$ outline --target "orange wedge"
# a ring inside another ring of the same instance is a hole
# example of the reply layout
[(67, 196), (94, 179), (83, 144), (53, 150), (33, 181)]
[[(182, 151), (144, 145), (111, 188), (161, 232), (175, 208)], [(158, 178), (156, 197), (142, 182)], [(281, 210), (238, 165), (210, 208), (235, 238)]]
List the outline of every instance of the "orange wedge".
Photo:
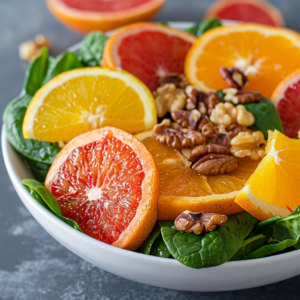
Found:
[(217, 90), (228, 87), (220, 75), (219, 70), (220, 67), (236, 67), (242, 70), (249, 78), (249, 84), (244, 90), (259, 90), (264, 96), (269, 98), (280, 81), (287, 75), (299, 67), (300, 61), (300, 35), (291, 30), (255, 24), (242, 24), (240, 25), (219, 27), (208, 31), (201, 37), (197, 41), (191, 48), (188, 53), (185, 63), (185, 74), (190, 82), (204, 91)]
[(235, 214), (244, 210), (234, 202), (235, 197), (243, 187), (245, 183), (257, 166), (259, 162), (248, 159), (239, 159), (239, 167), (237, 171), (225, 175), (209, 176), (204, 176), (196, 174), (190, 167), (190, 163), (181, 155), (172, 149), (157, 142), (152, 136), (152, 132), (149, 131), (136, 135), (151, 152), (156, 162), (160, 175), (160, 197), (158, 203), (158, 220), (173, 220), (184, 210), (209, 212), (220, 213), (227, 215)]
[(300, 140), (291, 139), (277, 131), (270, 131), (268, 143), (266, 149), (266, 155), (249, 179), (244, 187), (234, 201), (255, 217), (261, 220), (277, 215), (282, 216), (289, 214), (297, 208), (300, 204), (300, 197), (299, 199), (300, 189), (299, 185), (300, 179), (300, 159), (299, 155), (300, 149)]

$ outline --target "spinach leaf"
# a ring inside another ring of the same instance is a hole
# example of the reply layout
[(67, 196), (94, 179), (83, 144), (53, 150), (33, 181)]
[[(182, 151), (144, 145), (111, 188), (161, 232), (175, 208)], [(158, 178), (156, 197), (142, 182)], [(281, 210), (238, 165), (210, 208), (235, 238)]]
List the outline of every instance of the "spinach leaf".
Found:
[(161, 235), (160, 234), (154, 242), (150, 253), (151, 255), (165, 258), (169, 258), (170, 256), (170, 252), (167, 247)]
[(159, 21), (161, 22), (158, 22), (158, 24), (165, 26), (169, 26), (167, 22), (163, 21)]
[(35, 179), (41, 182), (44, 182), (46, 178), (48, 172), (51, 166), (51, 165), (43, 163), (37, 162), (28, 158), (25, 157), (25, 159), (31, 170), (33, 175), (34, 175)]
[(50, 59), (48, 55), (48, 53), (47, 48), (42, 48), (42, 50), (40, 56), (33, 61), (29, 66), (26, 72), (23, 87), (23, 91), (27, 94), (33, 97), (37, 90), (41, 87), (48, 68)]
[(171, 227), (175, 226), (174, 223), (174, 221), (158, 221), (158, 223), (160, 226), (161, 227)]
[(54, 197), (42, 184), (35, 180), (29, 179), (25, 179), (20, 182), (27, 188), (29, 192), (33, 197), (35, 199), (43, 206), (47, 209), (57, 217), (75, 229), (82, 232), (82, 231), (79, 226), (76, 222), (63, 216), (59, 205)]
[(61, 149), (56, 143), (42, 142), (32, 139), (25, 139), (22, 132), (23, 120), (28, 106), (31, 100), (31, 96), (26, 94), (21, 97), (17, 98), (10, 102), (6, 108), (4, 113), (3, 120), (5, 124), (6, 135), (8, 140), (13, 147), (19, 152), (26, 157), (30, 159), (38, 162), (47, 164), (51, 164)]
[(223, 26), (218, 18), (212, 18), (195, 25), (185, 30), (187, 32), (198, 37), (199, 37), (207, 31), (214, 28), (221, 26)]
[(244, 212), (230, 216), (224, 226), (218, 228), (214, 231), (199, 236), (192, 233), (186, 233), (178, 231), (170, 227), (161, 227), (162, 236), (172, 256), (184, 265), (194, 268), (205, 268), (219, 265), (229, 260), (238, 250), (257, 222), (257, 220), (249, 214)]
[(84, 66), (83, 65), (79, 60), (77, 56), (74, 52), (65, 52), (59, 60), (52, 63), (51, 64), (48, 69), (46, 76), (43, 82), (43, 84), (47, 83), (49, 81), (53, 78), (61, 73), (78, 68), (82, 68)]
[(140, 252), (145, 254), (149, 255), (154, 242), (161, 233), (161, 229), (159, 225), (157, 223), (149, 236), (146, 240), (141, 247)]
[(263, 234), (259, 234), (259, 235), (254, 236), (247, 239), (243, 241), (243, 242), (236, 254), (229, 260), (231, 261), (241, 260), (243, 259), (248, 255), (255, 251), (264, 245), (266, 238)]
[(78, 58), (82, 63), (85, 66), (101, 66), (101, 60), (105, 45), (109, 37), (106, 36), (106, 35), (99, 31), (94, 31), (89, 34), (85, 37), (83, 41), (83, 45), (78, 49)]
[(254, 103), (244, 104), (247, 110), (253, 114), (255, 118), (255, 123), (249, 128), (255, 131), (259, 130), (263, 133), (266, 139), (268, 138), (268, 130), (272, 130), (276, 129), (281, 132), (283, 132), (283, 129), (280, 117), (275, 107), (271, 101), (266, 98), (264, 98), (261, 102), (257, 103)]

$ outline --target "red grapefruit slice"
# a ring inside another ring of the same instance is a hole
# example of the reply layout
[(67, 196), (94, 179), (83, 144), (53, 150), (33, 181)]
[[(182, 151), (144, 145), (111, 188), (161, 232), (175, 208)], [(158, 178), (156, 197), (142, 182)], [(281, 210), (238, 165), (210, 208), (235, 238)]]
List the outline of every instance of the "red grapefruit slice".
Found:
[(64, 216), (77, 222), (84, 233), (98, 240), (115, 246), (131, 250), (137, 249), (149, 235), (154, 226), (157, 219), (157, 203), (159, 195), (159, 177), (157, 168), (152, 156), (142, 143), (131, 135), (119, 129), (111, 127), (107, 127), (86, 133), (75, 138), (65, 146), (55, 160), (48, 173), (45, 183), (46, 188), (52, 193), (57, 200)]
[(180, 30), (157, 24), (149, 23), (138, 23), (127, 26), (119, 30), (113, 35), (109, 39), (105, 47), (103, 55), (103, 66), (115, 69), (123, 69), (133, 74), (146, 84), (151, 91), (155, 91), (158, 86), (158, 78), (171, 73), (183, 73), (184, 60), (188, 51), (192, 44), (196, 41), (196, 37)]
[(300, 69), (299, 69), (292, 73), (282, 80), (274, 91), (271, 98), (280, 116), (283, 126), (284, 134), (291, 138), (298, 138), (298, 132), (300, 129)]
[(149, 21), (167, 0), (96, 0), (45, 0), (49, 9), (57, 19), (67, 26), (75, 30), (85, 33), (94, 30), (108, 31), (121, 26), (135, 22)]
[(284, 21), (283, 17), (281, 13), (276, 7), (269, 3), (265, 1), (261, 0), (219, 0), (210, 6), (208, 10), (205, 15), (205, 19), (213, 17), (217, 17), (221, 19), (248, 22), (258, 23), (273, 26), (284, 26)]

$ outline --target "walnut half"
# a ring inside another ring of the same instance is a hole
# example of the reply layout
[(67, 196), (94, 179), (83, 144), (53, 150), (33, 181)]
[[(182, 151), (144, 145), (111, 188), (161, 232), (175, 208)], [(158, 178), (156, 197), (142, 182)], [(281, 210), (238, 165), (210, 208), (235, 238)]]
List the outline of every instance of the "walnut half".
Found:
[(227, 216), (219, 214), (211, 213), (193, 212), (187, 210), (183, 212), (176, 218), (175, 223), (176, 228), (180, 231), (190, 233), (192, 232), (198, 235), (204, 232), (209, 232), (215, 230), (217, 226), (224, 226), (227, 221)]

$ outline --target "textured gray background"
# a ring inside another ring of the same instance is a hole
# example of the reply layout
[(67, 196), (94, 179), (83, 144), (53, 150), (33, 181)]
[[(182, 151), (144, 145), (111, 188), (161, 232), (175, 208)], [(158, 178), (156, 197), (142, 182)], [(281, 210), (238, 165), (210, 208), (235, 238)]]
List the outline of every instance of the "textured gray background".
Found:
[[(218, 293), (197, 293), (181, 292), (157, 288), (132, 282), (110, 274), (94, 266), (71, 253), (49, 236), (31, 216), (16, 195), (7, 175), (2, 159), (0, 159), (0, 183), (1, 187), (0, 206), (0, 299), (32, 300), (37, 299), (70, 300), (103, 299), (174, 299), (178, 300), (207, 299), (223, 300), (236, 299), (299, 299), (300, 285), (300, 276), (276, 284), (254, 289), (242, 291)], [(53, 41), (52, 55), (56, 55), (68, 47), (81, 40), (82, 37), (60, 25), (49, 13), (46, 8), (43, 0), (0, 0), (0, 109), (1, 113), (8, 102), (19, 93), (27, 65), (18, 58), (18, 44), (40, 33), (48, 35)], [(213, 1), (203, 0), (169, 0), (167, 4), (156, 18), (157, 20), (180, 21), (200, 21), (207, 6)], [(300, 31), (300, 22), (299, 18), (300, 0), (272, 0), (282, 10), (288, 27)]]

